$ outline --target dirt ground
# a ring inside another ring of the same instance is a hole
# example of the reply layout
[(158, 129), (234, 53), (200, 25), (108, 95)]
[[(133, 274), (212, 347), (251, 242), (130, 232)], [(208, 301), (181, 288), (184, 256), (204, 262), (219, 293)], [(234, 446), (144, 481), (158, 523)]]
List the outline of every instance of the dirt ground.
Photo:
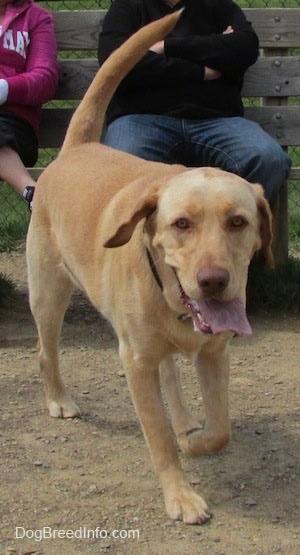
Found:
[[(300, 317), (282, 314), (275, 317), (265, 313), (250, 317), (255, 333), (251, 339), (233, 339), (232, 344), (232, 368), (230, 393), (233, 440), (222, 454), (193, 459), (182, 458), (183, 467), (197, 491), (202, 492), (214, 515), (209, 523), (201, 527), (170, 521), (165, 514), (161, 490), (151, 468), (149, 456), (130, 398), (118, 357), (116, 340), (109, 326), (80, 294), (76, 294), (66, 316), (61, 346), (61, 370), (69, 390), (82, 409), (82, 419), (61, 421), (48, 417), (44, 402), (43, 388), (36, 357), (36, 331), (28, 308), (24, 252), (0, 255), (0, 271), (11, 277), (18, 288), (16, 298), (0, 310), (1, 456), (0, 508), (1, 524), (0, 555), (85, 555), (103, 553), (127, 555), (191, 555), (198, 554), (221, 555), (264, 555), (269, 554), (298, 555), (300, 551), (299, 408)], [(193, 369), (187, 360), (180, 359), (186, 395), (196, 414), (202, 419), (201, 398)]]

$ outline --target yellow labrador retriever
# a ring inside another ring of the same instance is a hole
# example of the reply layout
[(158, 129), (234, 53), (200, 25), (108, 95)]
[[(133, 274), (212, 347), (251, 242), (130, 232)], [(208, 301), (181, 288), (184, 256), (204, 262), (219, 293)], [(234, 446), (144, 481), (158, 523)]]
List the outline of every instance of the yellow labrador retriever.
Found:
[[(174, 429), (181, 450), (191, 456), (222, 449), (231, 438), (228, 411), (229, 340), (234, 335), (249, 335), (251, 331), (244, 309), (248, 264), (260, 247), (271, 265), (271, 214), (261, 188), (227, 172), (210, 168), (194, 169), (146, 161), (101, 145), (98, 141), (108, 103), (119, 82), (150, 46), (170, 32), (181, 14), (177, 13), (144, 27), (115, 52), (99, 71), (74, 115), (58, 158), (44, 171), (37, 185), (27, 244), (27, 253), (31, 309), (37, 325), (39, 338), (39, 358), (50, 416), (63, 418), (78, 416), (80, 411), (66, 391), (58, 370), (58, 343), (65, 311), (75, 285), (79, 286), (112, 324), (118, 337), (120, 358), (124, 366), (133, 401), (150, 451), (153, 465), (162, 483), (167, 513), (173, 519), (182, 519), (186, 523), (203, 523), (211, 516), (205, 501), (190, 486), (182, 470), (173, 437), (166, 418), (160, 385), (165, 389)], [(178, 372), (172, 357), (178, 351), (194, 359), (202, 391), (207, 420), (203, 430), (190, 413), (183, 397)]]

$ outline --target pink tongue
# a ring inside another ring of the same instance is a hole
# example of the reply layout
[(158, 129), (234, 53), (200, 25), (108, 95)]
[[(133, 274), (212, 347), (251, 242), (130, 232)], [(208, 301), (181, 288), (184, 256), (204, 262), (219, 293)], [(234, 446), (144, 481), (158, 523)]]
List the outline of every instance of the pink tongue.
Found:
[(242, 336), (252, 336), (252, 330), (246, 315), (245, 307), (239, 297), (235, 297), (232, 301), (222, 302), (214, 299), (200, 302), (199, 305), (199, 309), (203, 318), (211, 329), (213, 334), (229, 331), (233, 332), (237, 335)]

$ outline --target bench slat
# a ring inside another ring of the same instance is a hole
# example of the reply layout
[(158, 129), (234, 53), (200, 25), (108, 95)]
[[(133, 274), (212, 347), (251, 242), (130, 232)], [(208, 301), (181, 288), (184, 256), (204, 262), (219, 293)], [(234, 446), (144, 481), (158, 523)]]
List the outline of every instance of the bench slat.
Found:
[(256, 97), (271, 96), (279, 98), (285, 96), (295, 96), (299, 95), (300, 87), (300, 56), (290, 56), (288, 57), (263, 57), (258, 59), (255, 65), (250, 67), (245, 74), (243, 90), (242, 91), (243, 96), (252, 96)]
[[(90, 50), (97, 49), (99, 31), (102, 27), (106, 10), (98, 10), (62, 10), (53, 12), (56, 36), (59, 50)], [(251, 21), (259, 37), (261, 47), (294, 47), (296, 48), (300, 46), (300, 27), (298, 22), (299, 14), (299, 8), (249, 8), (244, 10), (249, 21)]]
[(287, 47), (296, 48), (300, 46), (299, 8), (243, 8), (248, 20), (251, 21), (254, 28), (259, 37), (261, 47)]
[(300, 180), (300, 167), (296, 166), (291, 168), (289, 176), (289, 179), (294, 180)]
[(96, 50), (98, 45), (98, 37), (103, 25), (103, 21), (106, 14), (106, 10), (62, 10), (52, 12), (54, 21), (56, 39), (57, 41), (58, 49), (63, 51), (68, 50)]
[(299, 106), (260, 106), (258, 107), (245, 107), (245, 117), (259, 123), (265, 131), (269, 133), (281, 146), (300, 146), (300, 136), (299, 132), (300, 126), (300, 115)]
[(72, 100), (80, 100), (89, 86), (99, 67), (98, 60), (94, 58), (86, 59), (88, 58), (76, 59), (60, 60), (61, 73), (59, 86), (54, 96), (54, 100), (63, 100), (67, 99)]
[[(256, 62), (255, 66), (250, 67), (245, 76), (243, 90), (242, 92), (244, 97), (249, 96), (253, 97), (272, 96), (279, 98), (285, 96), (298, 96), (300, 89), (300, 57), (261, 58)], [(68, 59), (60, 61), (61, 71), (61, 75), (60, 84), (54, 98), (62, 100), (68, 99), (70, 100), (81, 99), (98, 69), (98, 61), (94, 58), (83, 59)]]
[[(300, 114), (299, 107), (295, 106), (266, 106), (262, 107), (245, 107), (245, 117), (257, 122), (274, 138), (283, 146), (287, 146), (291, 145), (296, 146), (300, 146), (300, 136), (299, 132), (300, 126)], [(65, 135), (65, 130), (74, 110), (70, 108), (52, 108), (50, 109), (44, 109), (42, 113), (42, 121), (39, 144), (41, 148), (60, 148)]]

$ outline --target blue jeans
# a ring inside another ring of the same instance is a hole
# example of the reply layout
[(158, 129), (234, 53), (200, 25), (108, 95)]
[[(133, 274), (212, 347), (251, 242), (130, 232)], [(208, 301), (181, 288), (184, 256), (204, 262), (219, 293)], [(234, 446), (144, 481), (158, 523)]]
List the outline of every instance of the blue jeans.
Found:
[(177, 163), (190, 167), (213, 166), (234, 173), (253, 183), (260, 183), (264, 188), (266, 197), (272, 206), (276, 200), (280, 188), (287, 177), (291, 164), (290, 158), (274, 140), (255, 123), (242, 117), (234, 117), (203, 120), (196, 120), (144, 114), (135, 114), (118, 118), (109, 125), (103, 140), (104, 144), (149, 160), (172, 164)]

